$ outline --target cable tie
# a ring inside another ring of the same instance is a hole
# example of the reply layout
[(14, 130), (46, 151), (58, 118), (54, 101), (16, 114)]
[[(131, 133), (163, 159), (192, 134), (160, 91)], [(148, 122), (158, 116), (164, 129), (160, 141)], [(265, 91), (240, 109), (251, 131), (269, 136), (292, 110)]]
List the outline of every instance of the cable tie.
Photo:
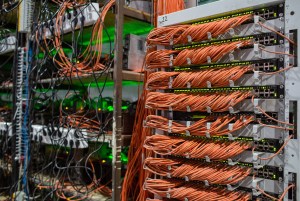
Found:
[(191, 123), (191, 121), (186, 121), (186, 127), (190, 127)]
[(191, 88), (191, 83), (189, 82), (187, 82), (187, 88)]
[(235, 140), (235, 137), (230, 133), (228, 133), (228, 139), (231, 141)]
[(169, 171), (172, 170), (172, 166), (168, 165), (167, 167)]
[(173, 54), (170, 55), (169, 66), (172, 67), (173, 66), (173, 62), (174, 56)]
[(145, 120), (143, 120), (143, 127), (146, 127), (144, 128), (149, 127), (147, 125), (147, 121)]
[(212, 86), (210, 81), (205, 82), (207, 83), (207, 88), (211, 88)]
[(166, 177), (167, 175), (167, 178), (172, 178), (172, 177), (171, 173), (167, 173)]
[(187, 197), (186, 198), (185, 196), (184, 201), (189, 201)]
[(187, 37), (188, 41), (188, 43), (192, 43), (192, 38), (189, 34)]
[(208, 157), (210, 156), (205, 156), (206, 163), (207, 162), (211, 162), (210, 158)]
[(187, 112), (191, 112), (191, 110), (190, 106), (186, 106), (187, 110)]
[(184, 178), (186, 182), (190, 181), (188, 176), (185, 176)]
[(207, 63), (211, 63), (212, 61), (210, 56), (207, 56)]
[(173, 112), (171, 111), (173, 111), (172, 106), (169, 106), (169, 111)]
[(168, 86), (170, 90), (172, 88), (173, 80), (174, 80), (172, 76), (169, 78), (169, 81)]
[(170, 199), (171, 197), (170, 193), (166, 193), (166, 197)]
[(209, 40), (213, 39), (212, 38), (212, 36), (211, 32), (207, 32), (208, 41)]
[(191, 65), (192, 63), (191, 59), (189, 58), (185, 59), (187, 60), (187, 65)]
[(169, 120), (168, 125), (168, 132), (171, 133), (172, 133), (172, 124), (173, 120)]
[(231, 131), (233, 130), (233, 126), (234, 124), (233, 123), (229, 123), (228, 126), (228, 130)]
[(206, 106), (207, 113), (212, 113), (211, 108), (212, 107)]
[(235, 36), (235, 30), (233, 28), (229, 28), (228, 32), (230, 35), (231, 36)]
[(233, 160), (229, 158), (228, 160), (227, 158), (228, 164), (228, 165), (233, 166), (237, 164), (239, 162), (233, 162)]
[(229, 85), (230, 87), (234, 87), (235, 85), (234, 86), (234, 81), (233, 80), (229, 80)]
[(228, 109), (230, 114), (234, 114), (239, 112), (240, 111), (235, 111), (233, 107), (231, 105)]
[(206, 125), (206, 129), (209, 130), (211, 129), (211, 122), (207, 122)]
[(227, 190), (232, 191), (235, 189), (231, 186), (233, 185), (227, 184)]
[(204, 180), (204, 182), (205, 186), (209, 186), (209, 182), (206, 180)]
[(169, 44), (172, 45), (174, 44), (173, 37), (172, 39), (171, 37), (170, 42)]
[(205, 133), (207, 138), (211, 138), (210, 134), (207, 130)]
[(255, 152), (254, 150), (253, 154), (253, 158), (252, 156), (253, 161), (257, 161), (259, 157), (259, 156), (263, 154), (263, 152)]
[(234, 54), (233, 53), (229, 53), (228, 55), (229, 57), (229, 59), (232, 63), (235, 59)]
[(189, 159), (190, 157), (190, 153), (186, 153), (186, 158)]

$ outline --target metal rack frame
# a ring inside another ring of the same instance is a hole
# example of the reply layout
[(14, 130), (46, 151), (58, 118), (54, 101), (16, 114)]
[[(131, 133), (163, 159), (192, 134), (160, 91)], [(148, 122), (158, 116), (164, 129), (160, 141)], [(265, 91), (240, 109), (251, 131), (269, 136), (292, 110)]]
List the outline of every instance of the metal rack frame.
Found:
[[(286, 36), (290, 36), (294, 33), (298, 33), (300, 29), (300, 23), (296, 20), (300, 18), (300, 2), (293, 0), (240, 0), (238, 3), (234, 0), (219, 0), (221, 1), (214, 2), (173, 13), (164, 15), (158, 17), (158, 27), (169, 26), (173, 25), (190, 23), (226, 15), (234, 13), (247, 11), (255, 9), (264, 8), (269, 6), (281, 4), (284, 8), (285, 15), (278, 18), (286, 24), (283, 29)], [(297, 56), (294, 61), (294, 67), (282, 73), (284, 77), (285, 93), (285, 98), (276, 106), (279, 113), (279, 120), (289, 122), (290, 118), (289, 113), (293, 110), (296, 116), (295, 128), (299, 128), (300, 124), (297, 118), (300, 114), (299, 106), (298, 104), (300, 100), (300, 69), (298, 65), (299, 63)], [(286, 189), (291, 182), (296, 183), (296, 200), (300, 200), (300, 186), (297, 184), (300, 180), (300, 142), (298, 132), (296, 129), (295, 137), (291, 139), (284, 149), (282, 165), (284, 169), (283, 189)], [(286, 54), (290, 52), (289, 42), (287, 40), (282, 46)], [(284, 56), (285, 62), (285, 67), (290, 66), (291, 60), (288, 56)], [(280, 131), (282, 138), (280, 139), (284, 139), (289, 136), (289, 131)], [(299, 43), (297, 40), (297, 36), (295, 36), (297, 44), (297, 54), (300, 50)], [(288, 200), (287, 194), (283, 200)], [(295, 31), (292, 33), (291, 29)]]

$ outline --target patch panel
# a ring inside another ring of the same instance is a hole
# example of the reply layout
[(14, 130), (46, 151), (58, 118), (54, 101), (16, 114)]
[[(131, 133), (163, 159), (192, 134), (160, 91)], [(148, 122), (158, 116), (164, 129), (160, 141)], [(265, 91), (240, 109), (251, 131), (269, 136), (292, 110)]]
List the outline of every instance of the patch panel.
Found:
[(216, 69), (227, 68), (237, 66), (247, 66), (252, 65), (256, 71), (270, 72), (274, 72), (280, 69), (284, 68), (284, 59), (282, 58), (278, 58), (274, 59), (264, 59), (260, 60), (240, 61), (235, 61), (227, 63), (213, 63), (198, 65), (194, 65), (182, 66), (180, 67), (174, 66), (174, 71), (178, 72), (183, 71), (193, 71), (209, 69), (215, 68)]
[[(255, 151), (272, 153), (276, 153), (279, 150), (283, 143), (280, 143), (280, 140), (276, 139), (270, 139), (266, 138), (258, 140), (255, 140), (253, 137), (239, 136), (233, 138), (227, 135), (224, 135), (220, 136), (211, 136), (210, 139), (212, 141), (216, 141), (220, 140), (225, 141), (232, 141), (249, 142), (253, 142), (253, 146), (255, 147)], [(170, 133), (168, 134), (171, 136), (173, 136), (182, 137), (187, 140), (196, 139), (207, 139), (206, 137), (198, 136), (188, 136), (180, 134)]]
[(189, 94), (208, 93), (214, 93), (218, 92), (223, 93), (228, 93), (238, 91), (252, 91), (254, 96), (258, 98), (262, 98), (267, 99), (271, 98), (275, 99), (280, 98), (284, 98), (284, 87), (285, 86), (282, 85), (278, 86), (246, 86), (230, 87), (226, 87), (206, 88), (196, 88), (176, 89), (171, 89), (165, 90), (166, 92), (175, 93), (185, 93)]
[[(99, 4), (97, 3), (92, 3), (85, 6), (83, 6), (79, 8), (66, 12), (64, 16), (62, 17), (63, 23), (62, 28), (63, 28), (60, 32), (65, 34), (74, 30), (78, 29), (83, 26), (88, 26), (92, 25), (98, 20), (99, 16)], [(55, 33), (55, 29), (57, 29), (56, 24), (55, 26), (56, 20), (56, 18), (53, 18), (53, 19), (49, 21), (42, 24), (41, 25), (40, 32), (40, 36), (49, 37), (50, 37)]]
[(239, 12), (228, 15), (226, 15), (219, 17), (214, 18), (206, 20), (204, 20), (193, 22), (193, 24), (201, 24), (215, 21), (223, 19), (226, 19), (239, 16), (251, 14), (257, 15), (264, 18), (266, 20), (274, 19), (284, 16), (284, 9), (283, 4), (281, 4), (277, 5), (268, 7), (261, 8), (248, 11)]
[[(181, 50), (185, 49), (198, 48), (205, 47), (213, 45), (220, 45), (226, 43), (236, 42), (241, 41), (248, 41), (248, 40), (252, 41), (261, 45), (267, 46), (271, 46), (278, 45), (282, 43), (283, 43), (283, 38), (280, 36), (273, 33), (262, 33), (264, 34), (259, 34), (247, 36), (237, 37), (233, 38), (216, 40), (210, 41), (200, 42), (196, 42), (191, 44), (181, 45), (174, 45), (173, 48), (175, 50)], [(251, 45), (248, 46), (250, 47), (240, 47), (243, 49), (251, 47)]]
[[(209, 114), (202, 112), (183, 112), (173, 111), (169, 113), (169, 116), (173, 116), (172, 117), (173, 120), (186, 121), (194, 121), (208, 117), (208, 116), (213, 117), (223, 116), (227, 115), (234, 116), (249, 115), (254, 117), (254, 119), (260, 121), (260, 122), (273, 125), (278, 123), (271, 120), (264, 115), (262, 114), (257, 114), (253, 112), (241, 112), (233, 114), (229, 114), (225, 112), (217, 112)], [(274, 112), (267, 112), (267, 114), (273, 118), (278, 119), (278, 113)]]

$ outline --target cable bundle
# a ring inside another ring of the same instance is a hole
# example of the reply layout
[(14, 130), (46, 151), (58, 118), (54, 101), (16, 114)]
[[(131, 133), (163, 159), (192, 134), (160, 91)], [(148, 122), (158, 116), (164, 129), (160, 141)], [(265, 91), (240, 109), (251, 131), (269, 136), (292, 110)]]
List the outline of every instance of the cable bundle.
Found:
[(236, 66), (236, 67), (217, 69), (208, 69), (196, 72), (164, 72), (162, 71), (151, 73), (146, 84), (146, 88), (152, 90), (157, 89), (180, 88), (184, 88), (188, 87), (195, 88), (214, 87), (218, 87), (229, 86), (230, 82), (229, 81), (235, 82), (237, 80), (247, 72), (253, 70), (253, 66)]
[(157, 175), (168, 177), (183, 178), (193, 181), (206, 181), (210, 184), (219, 184), (223, 185), (230, 184), (235, 184), (244, 179), (251, 173), (251, 168), (247, 168), (236, 166), (231, 166), (219, 163), (210, 163), (195, 161), (179, 159), (154, 158), (153, 158), (147, 158), (144, 162), (144, 168), (149, 171)]
[[(149, 173), (143, 171), (143, 161), (142, 163), (143, 158), (141, 156), (147, 157), (151, 157), (154, 153), (144, 148), (142, 143), (146, 138), (146, 137), (151, 135), (151, 129), (143, 126), (143, 122), (146, 117), (154, 113), (152, 110), (147, 109), (144, 107), (145, 103), (145, 98), (148, 92), (144, 89), (143, 92), (139, 98), (136, 110), (135, 122), (134, 124), (130, 146), (128, 154), (128, 161), (127, 170), (123, 181), (121, 199), (122, 201), (133, 200), (146, 200), (147, 196), (147, 192), (142, 190), (142, 187), (146, 178), (149, 177)], [(148, 74), (146, 71), (144, 79), (144, 83), (148, 82), (147, 81)]]
[(165, 27), (154, 28), (148, 36), (147, 39), (147, 43), (150, 45), (162, 45), (179, 44), (183, 44), (189, 42), (196, 42), (218, 37), (219, 35), (228, 32), (232, 28), (234, 28), (249, 20), (253, 18), (253, 15), (243, 15), (245, 16), (240, 16), (227, 19), (220, 20), (207, 23), (191, 25), (180, 25)]
[(158, 195), (162, 197), (174, 198), (179, 200), (183, 200), (188, 199), (189, 201), (210, 200), (230, 201), (235, 200), (246, 201), (250, 200), (250, 194), (245, 192), (237, 191), (228, 191), (227, 189), (220, 187), (207, 187), (202, 185), (191, 183), (187, 184), (183, 181), (173, 180), (149, 179), (145, 181), (144, 189), (154, 194)]
[(198, 95), (180, 94), (167, 93), (153, 92), (149, 92), (146, 99), (146, 107), (148, 108), (160, 110), (188, 111), (201, 111), (206, 112), (209, 110), (215, 112), (219, 112), (228, 111), (230, 107), (232, 107), (251, 96), (250, 90), (245, 92), (237, 91), (230, 93), (211, 93)]
[[(250, 123), (254, 120), (252, 116), (240, 115), (242, 116), (229, 116), (231, 115), (221, 116), (217, 117), (216, 119), (210, 116), (197, 121), (191, 125), (184, 124), (175, 122), (164, 117), (155, 115), (150, 115), (146, 118), (145, 125), (152, 128), (159, 129), (171, 133), (190, 134), (188, 135), (204, 136), (208, 135), (217, 136), (224, 135), (238, 130), (244, 127)], [(229, 129), (229, 123), (232, 123), (232, 127), (233, 128)], [(207, 126), (209, 122), (209, 127)]]
[[(63, 41), (62, 31), (60, 27), (64, 26), (64, 16), (67, 10), (71, 8), (73, 9), (79, 6), (74, 7), (73, 1), (55, 1), (60, 4), (60, 8), (56, 16), (54, 33), (54, 38), (52, 42), (54, 46), (57, 51), (57, 55), (55, 55), (53, 59), (59, 67), (61, 75), (74, 76), (83, 75), (88, 73), (90, 74), (96, 71), (103, 70), (106, 66), (100, 63), (102, 48), (102, 41), (104, 21), (107, 13), (110, 8), (115, 4), (115, 0), (111, 0), (102, 8), (101, 14), (94, 26), (92, 32), (91, 41), (94, 42), (95, 40), (95, 44), (89, 43), (86, 49), (76, 56), (76, 61), (72, 58), (68, 58), (62, 47)], [(38, 44), (41, 37), (44, 42), (44, 46), (42, 49), (45, 54), (51, 52), (45, 33), (40, 33), (40, 28), (36, 33), (36, 40)], [(77, 3), (83, 3), (83, 0)], [(85, 3), (81, 5), (84, 6)]]
[(158, 16), (171, 13), (174, 12), (182, 10), (186, 7), (185, 6), (184, 0), (156, 0), (154, 1), (153, 10), (154, 10), (153, 17), (154, 26), (157, 27), (157, 20)]
[(236, 156), (240, 154), (253, 146), (249, 143), (233, 141), (215, 141), (207, 139), (188, 139), (188, 140), (181, 138), (177, 137), (173, 137), (162, 135), (152, 135), (154, 136), (147, 137), (144, 143), (145, 148), (154, 152), (160, 155), (172, 155), (181, 156), (189, 158), (204, 159), (202, 158), (208, 157), (211, 159), (215, 160), (228, 159)]
[(251, 41), (238, 41), (236, 42), (226, 43), (218, 45), (214, 45), (203, 47), (191, 49), (185, 49), (180, 51), (178, 50), (160, 50), (154, 51), (146, 55), (146, 63), (147, 69), (166, 68), (173, 66), (182, 66), (196, 64), (200, 64), (212, 62), (216, 62), (220, 59), (225, 55), (241, 47), (247, 46), (251, 44)]

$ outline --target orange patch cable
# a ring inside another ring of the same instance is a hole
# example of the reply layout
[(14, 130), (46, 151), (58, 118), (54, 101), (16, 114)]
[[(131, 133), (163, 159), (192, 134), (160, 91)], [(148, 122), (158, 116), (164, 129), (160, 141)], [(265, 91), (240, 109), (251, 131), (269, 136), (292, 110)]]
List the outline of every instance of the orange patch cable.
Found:
[(202, 64), (212, 62), (216, 62), (220, 59), (225, 55), (241, 47), (247, 46), (254, 43), (249, 40), (245, 41), (240, 41), (222, 44), (190, 49), (178, 50), (166, 50), (166, 49), (154, 51), (146, 55), (146, 69), (168, 68), (174, 66), (181, 66), (197, 64)]
[(190, 25), (178, 25), (174, 26), (160, 27), (153, 29), (150, 33), (147, 38), (147, 45), (169, 45), (184, 44), (190, 42), (197, 42), (205, 40), (209, 40), (227, 32), (231, 29), (241, 25), (243, 23), (251, 19), (253, 19), (253, 15), (243, 15), (245, 16), (240, 16), (227, 19), (219, 20), (207, 23)]
[[(201, 119), (190, 125), (179, 123), (173, 121), (161, 116), (153, 115), (148, 115), (145, 121), (145, 126), (157, 129), (171, 133), (177, 133), (186, 135), (205, 136), (209, 137), (212, 136), (217, 136), (224, 135), (229, 133), (234, 132), (246, 126), (254, 121), (254, 117), (249, 115), (233, 116), (228, 115), (224, 116), (220, 116), (216, 118), (209, 116), (205, 118)], [(229, 128), (229, 123), (233, 123), (231, 124), (231, 128)]]
[(219, 140), (203, 139), (187, 139), (155, 134), (157, 135), (148, 136), (144, 142), (144, 147), (148, 150), (160, 155), (171, 155), (180, 156), (188, 158), (202, 159), (207, 158), (214, 160), (222, 160), (231, 159), (236, 156), (251, 148), (252, 144), (248, 142), (228, 141)]
[(209, 183), (207, 184), (219, 184), (224, 185), (231, 184), (235, 184), (245, 179), (251, 173), (252, 169), (243, 167), (236, 166), (232, 166), (219, 163), (210, 163), (195, 161), (179, 159), (155, 158), (145, 158), (144, 165), (144, 169), (148, 170), (154, 174), (170, 178), (174, 177), (177, 178), (185, 178), (186, 181), (204, 181)]
[(246, 73), (254, 69), (252, 66), (234, 66), (236, 67), (217, 69), (210, 69), (194, 72), (195, 71), (189, 72), (166, 72), (162, 71), (151, 73), (146, 84), (146, 89), (152, 90), (174, 88), (196, 88), (217, 87), (230, 86), (230, 82), (234, 83), (234, 82), (240, 78)]
[(227, 111), (234, 106), (247, 98), (251, 96), (252, 92), (248, 91), (237, 91), (229, 93), (218, 93), (196, 94), (197, 95), (191, 94), (181, 94), (167, 93), (153, 92), (149, 92), (146, 99), (146, 108), (149, 108), (159, 110), (189, 111), (214, 112), (220, 112)]
[(174, 180), (152, 179), (147, 179), (144, 185), (144, 189), (156, 195), (166, 198), (173, 198), (181, 200), (195, 201), (204, 200), (227, 201), (231, 201), (235, 200), (246, 201), (250, 200), (250, 194), (242, 191), (228, 191), (227, 189), (220, 187), (213, 187), (192, 183), (187, 183), (183, 181)]

